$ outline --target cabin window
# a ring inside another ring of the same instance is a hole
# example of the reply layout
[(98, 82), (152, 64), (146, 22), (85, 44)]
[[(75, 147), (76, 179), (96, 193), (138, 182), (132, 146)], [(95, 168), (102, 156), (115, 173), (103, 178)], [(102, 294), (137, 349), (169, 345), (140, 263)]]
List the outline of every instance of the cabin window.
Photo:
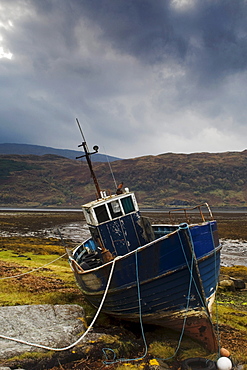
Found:
[(132, 198), (131, 196), (127, 196), (129, 197), (125, 197), (121, 199), (121, 201), (125, 214), (131, 213), (131, 212), (135, 211), (135, 209)]
[(99, 206), (94, 208), (95, 213), (98, 221), (99, 223), (108, 221), (109, 220), (109, 216), (105, 205), (101, 205)]
[(108, 205), (111, 215), (112, 218), (114, 218), (122, 216), (122, 213), (119, 202), (117, 201), (113, 201), (109, 203), (108, 204)]

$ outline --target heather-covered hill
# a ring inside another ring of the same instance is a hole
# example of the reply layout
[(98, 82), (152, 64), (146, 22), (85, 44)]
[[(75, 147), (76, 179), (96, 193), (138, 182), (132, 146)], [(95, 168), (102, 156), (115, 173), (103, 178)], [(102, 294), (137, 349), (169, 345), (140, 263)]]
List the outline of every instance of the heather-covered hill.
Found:
[[(108, 163), (94, 163), (94, 168), (102, 190), (108, 190), (115, 191), (115, 186), (112, 175), (112, 171), (117, 183), (123, 182), (125, 186), (135, 191), (141, 207), (148, 207), (155, 208), (173, 206), (171, 207), (194, 205), (206, 201), (213, 207), (247, 207), (247, 150), (240, 152), (178, 154), (168, 153), (155, 156), (146, 156), (137, 158), (115, 161), (111, 163), (111, 170)], [(31, 155), (0, 155), (0, 206), (36, 207), (40, 206), (63, 207), (78, 207), (82, 204), (94, 198), (95, 190), (86, 163), (52, 155), (37, 156)]]
[[(79, 156), (83, 154), (82, 150), (77, 150), (61, 149), (43, 146), (37, 145), (26, 144), (8, 143), (0, 143), (0, 154), (9, 155), (15, 154), (22, 155), (40, 155), (38, 156), (44, 155), (51, 154), (65, 157), (71, 159), (75, 159)], [(120, 159), (120, 158), (109, 156), (103, 154), (97, 153), (92, 158), (93, 161), (101, 162), (105, 162), (109, 161), (111, 162)]]

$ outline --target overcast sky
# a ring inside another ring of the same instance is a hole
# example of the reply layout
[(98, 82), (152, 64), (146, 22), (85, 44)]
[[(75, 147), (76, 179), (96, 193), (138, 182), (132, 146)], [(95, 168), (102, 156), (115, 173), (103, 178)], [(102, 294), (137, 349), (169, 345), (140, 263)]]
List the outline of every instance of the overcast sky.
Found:
[(71, 149), (76, 149), (82, 140), (74, 118), (79, 118), (90, 148), (95, 144), (99, 145), (101, 153), (125, 158), (169, 152), (175, 153), (241, 151), (247, 148), (247, 0), (0, 0), (0, 143), (25, 143)]

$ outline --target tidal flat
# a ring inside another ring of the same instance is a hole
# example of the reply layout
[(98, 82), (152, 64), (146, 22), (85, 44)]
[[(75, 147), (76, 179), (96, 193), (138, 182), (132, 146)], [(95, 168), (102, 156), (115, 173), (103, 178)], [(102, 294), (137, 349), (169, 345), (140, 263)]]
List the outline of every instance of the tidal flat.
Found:
[[(53, 263), (50, 262), (65, 254), (65, 246), (72, 248), (81, 240), (89, 236), (82, 214), (78, 212), (24, 212), (0, 211), (0, 277), (6, 277), (17, 276), (6, 280), (0, 280), (0, 306), (47, 303), (56, 304), (75, 303), (84, 305), (89, 323), (94, 314), (94, 309), (87, 304), (75, 283), (73, 275), (68, 264), (66, 255)], [(105, 357), (102, 348), (107, 347), (114, 350), (118, 357), (132, 359), (141, 357), (144, 350), (143, 339), (138, 325), (134, 326), (123, 325), (102, 315), (96, 323), (95, 327), (105, 335), (103, 342), (95, 343), (87, 358), (76, 359), (72, 356), (70, 361), (61, 364), (61, 359), (57, 358), (57, 365), (53, 366), (53, 370), (62, 369), (119, 369), (123, 368), (146, 369), (156, 365), (155, 359), (165, 359), (173, 355), (178, 343), (179, 335), (160, 328), (145, 327), (145, 335), (149, 351), (143, 360), (127, 362), (124, 365), (120, 363), (104, 364)], [(247, 370), (247, 290), (233, 292), (218, 291), (214, 312), (213, 320), (219, 335), (220, 345), (230, 351), (236, 364)], [(220, 212), (213, 214), (218, 223), (219, 235), (223, 245), (221, 273), (247, 282), (247, 214), (243, 212)], [(203, 348), (187, 338), (183, 338), (180, 348), (175, 357), (162, 363), (167, 365), (171, 369), (179, 369), (182, 360), (189, 357), (206, 357), (215, 360)], [(156, 223), (169, 221), (165, 213), (152, 212), (145, 212), (146, 216)], [(51, 368), (48, 360), (46, 368), (42, 359), (42, 368), (37, 359), (37, 369)], [(22, 273), (34, 270), (31, 274), (21, 275)], [(0, 362), (0, 366), (7, 366)]]

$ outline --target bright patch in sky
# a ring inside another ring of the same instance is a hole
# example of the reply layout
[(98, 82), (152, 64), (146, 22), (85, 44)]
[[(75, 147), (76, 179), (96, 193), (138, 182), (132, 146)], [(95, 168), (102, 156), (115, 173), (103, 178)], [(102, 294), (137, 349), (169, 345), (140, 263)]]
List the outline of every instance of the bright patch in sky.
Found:
[(195, 1), (193, 0), (172, 0), (171, 4), (175, 7), (174, 8), (182, 10), (187, 9), (192, 6), (194, 5)]
[(0, 59), (4, 58), (11, 59), (12, 59), (13, 54), (9, 52), (5, 52), (3, 48), (4, 47), (0, 47)]
[[(0, 59), (4, 58), (8, 59), (12, 59), (13, 54), (9, 51), (6, 51), (3, 46), (0, 46)], [(1, 22), (0, 20), (0, 28), (4, 28), (2, 29), (7, 30), (13, 27), (13, 24), (11, 20), (6, 21), (8, 22)], [(3, 42), (3, 38), (0, 34), (0, 42)]]

